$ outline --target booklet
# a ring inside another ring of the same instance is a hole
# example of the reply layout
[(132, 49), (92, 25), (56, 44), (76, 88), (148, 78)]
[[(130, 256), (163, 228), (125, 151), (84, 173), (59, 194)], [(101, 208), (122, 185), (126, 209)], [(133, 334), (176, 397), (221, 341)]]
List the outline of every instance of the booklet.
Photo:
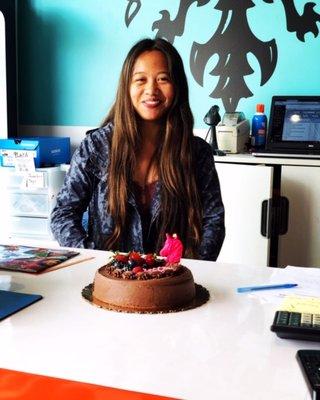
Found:
[(61, 249), (52, 249), (15, 245), (0, 245), (0, 269), (33, 273), (38, 273), (50, 269), (50, 270), (55, 269), (68, 260), (80, 254), (79, 252)]
[(8, 291), (0, 290), (0, 321), (5, 318), (13, 314), (42, 299), (42, 296), (37, 294), (28, 294), (17, 292)]

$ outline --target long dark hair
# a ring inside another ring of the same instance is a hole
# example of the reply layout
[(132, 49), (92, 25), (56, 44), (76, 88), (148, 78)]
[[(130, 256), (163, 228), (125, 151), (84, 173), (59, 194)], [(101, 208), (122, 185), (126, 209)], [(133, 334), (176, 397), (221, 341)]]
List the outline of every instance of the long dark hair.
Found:
[(201, 205), (196, 184), (192, 145), (194, 119), (189, 104), (188, 84), (181, 57), (177, 51), (168, 41), (159, 38), (141, 40), (131, 48), (124, 62), (121, 73), (115, 102), (103, 123), (113, 122), (114, 127), (111, 148), (109, 171), (108, 211), (114, 219), (114, 230), (107, 242), (107, 248), (115, 248), (125, 228), (128, 192), (132, 178), (141, 139), (139, 132), (136, 114), (129, 95), (133, 68), (136, 60), (143, 52), (155, 50), (161, 51), (166, 57), (170, 76), (175, 92), (175, 97), (165, 119), (162, 139), (156, 152), (156, 164), (161, 185), (161, 206), (160, 217), (157, 222), (159, 233), (155, 251), (159, 250), (165, 239), (165, 233), (177, 233), (182, 240), (184, 245), (186, 257), (196, 257), (201, 238)]

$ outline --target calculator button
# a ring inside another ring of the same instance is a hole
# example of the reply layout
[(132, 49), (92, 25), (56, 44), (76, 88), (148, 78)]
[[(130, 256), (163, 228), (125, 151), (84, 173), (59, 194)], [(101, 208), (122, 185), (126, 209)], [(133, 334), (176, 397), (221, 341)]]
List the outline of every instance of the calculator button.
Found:
[(312, 326), (312, 314), (308, 313), (302, 313), (301, 316), (301, 326), (307, 327)]
[(300, 326), (301, 318), (301, 313), (297, 313), (293, 312), (291, 314), (290, 312), (289, 321), (289, 325), (292, 326)]
[(289, 312), (284, 311), (280, 311), (278, 314), (278, 317), (276, 323), (278, 325), (282, 325), (284, 326), (288, 324), (289, 318)]
[(312, 323), (313, 327), (318, 328), (320, 328), (320, 314), (315, 314), (313, 315), (313, 319)]

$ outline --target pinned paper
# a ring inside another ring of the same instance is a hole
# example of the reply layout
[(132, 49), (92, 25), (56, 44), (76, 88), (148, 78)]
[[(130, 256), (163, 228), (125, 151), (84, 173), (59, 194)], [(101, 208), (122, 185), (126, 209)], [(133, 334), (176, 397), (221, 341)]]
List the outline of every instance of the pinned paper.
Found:
[[(35, 170), (34, 158), (29, 155), (25, 156), (21, 156), (14, 159), (15, 172), (18, 174), (22, 174), (34, 172)], [(28, 153), (27, 151), (26, 154)]]
[(34, 173), (29, 173), (25, 175), (22, 183), (21, 188), (26, 189), (34, 190), (35, 189), (41, 189), (45, 187), (44, 177), (44, 173), (42, 172), (32, 172)]
[(282, 304), (279, 309), (279, 310), (283, 311), (303, 313), (320, 314), (320, 298), (315, 297), (301, 296), (296, 296), (290, 295), (286, 297), (285, 298)]
[(2, 149), (1, 151), (3, 166), (8, 167), (15, 167), (16, 173), (35, 172), (34, 158), (36, 157), (36, 152), (28, 150), (7, 150)]

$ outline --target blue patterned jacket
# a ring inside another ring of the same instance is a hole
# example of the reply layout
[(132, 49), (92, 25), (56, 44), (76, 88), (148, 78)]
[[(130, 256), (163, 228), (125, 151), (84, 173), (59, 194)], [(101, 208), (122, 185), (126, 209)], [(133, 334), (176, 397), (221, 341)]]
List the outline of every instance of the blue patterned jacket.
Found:
[[(112, 217), (107, 213), (108, 178), (107, 173), (112, 132), (112, 123), (106, 126), (89, 132), (73, 155), (68, 173), (65, 178), (64, 184), (57, 197), (57, 203), (51, 214), (51, 230), (61, 246), (104, 249), (104, 244), (108, 236), (112, 233), (114, 225)], [(224, 208), (221, 197), (219, 182), (214, 163), (211, 147), (202, 139), (195, 136), (193, 146), (196, 158), (196, 179), (203, 208), (203, 224), (202, 241), (199, 251), (199, 258), (207, 260), (216, 260), (222, 245), (225, 236), (224, 215)], [(133, 249), (143, 253), (142, 229), (140, 217), (134, 196), (131, 192), (128, 199), (128, 219), (126, 232), (123, 236), (118, 250), (127, 252)], [(151, 224), (155, 223), (161, 207), (160, 198), (161, 183), (158, 181), (151, 204)], [(88, 209), (88, 230), (84, 228), (82, 222), (83, 215)]]

